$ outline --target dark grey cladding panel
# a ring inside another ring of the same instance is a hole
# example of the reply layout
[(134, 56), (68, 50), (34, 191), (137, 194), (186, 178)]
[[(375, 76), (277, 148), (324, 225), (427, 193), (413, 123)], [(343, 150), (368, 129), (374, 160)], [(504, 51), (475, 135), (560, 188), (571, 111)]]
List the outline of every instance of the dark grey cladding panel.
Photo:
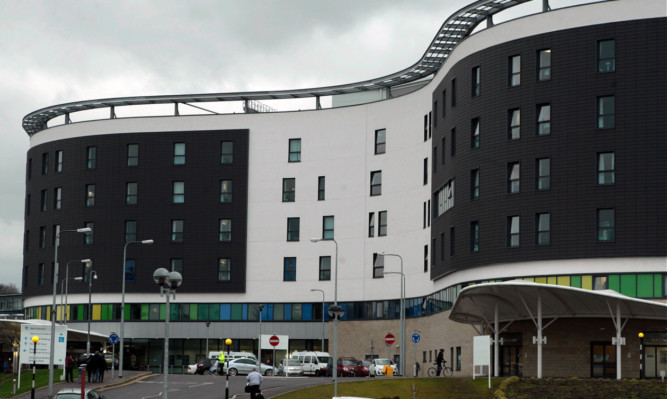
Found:
[[(94, 222), (94, 245), (83, 245), (83, 234), (63, 233), (59, 250), (59, 262), (62, 270), (68, 260), (90, 258), (100, 276), (93, 286), (94, 292), (121, 292), (125, 220), (137, 221), (137, 240), (154, 239), (154, 245), (128, 245), (127, 258), (137, 260), (136, 281), (126, 283), (126, 292), (158, 292), (152, 277), (153, 271), (159, 267), (169, 268), (173, 257), (183, 259), (183, 283), (178, 292), (246, 292), (246, 256), (249, 130), (217, 130), (96, 135), (49, 142), (31, 149), (27, 157), (32, 160), (31, 178), (26, 182), (26, 193), (30, 195), (30, 214), (26, 216), (26, 229), (30, 231), (29, 248), (24, 257), (24, 266), (28, 266), (27, 285), (22, 289), (26, 297), (51, 293), (50, 274), (54, 256), (52, 241), (52, 226), (59, 223), (63, 229), (75, 229), (87, 222)], [(224, 282), (216, 280), (218, 258), (232, 258), (232, 281)], [(232, 218), (232, 243), (218, 243), (218, 220)], [(234, 142), (234, 164), (220, 165), (220, 149), (222, 140)], [(221, 179), (233, 180), (233, 203), (224, 204), (219, 203)], [(184, 243), (171, 243), (171, 219), (182, 219), (184, 223)], [(173, 146), (176, 141), (186, 143), (186, 165), (173, 165)], [(185, 204), (172, 204), (172, 186), (174, 181), (185, 181)], [(138, 182), (138, 204), (125, 205), (126, 182)], [(139, 166), (127, 167), (127, 144), (139, 144)], [(86, 169), (86, 149), (91, 146), (97, 147), (97, 168)], [(85, 207), (85, 188), (87, 184), (95, 184), (95, 207)], [(62, 186), (62, 210), (53, 210), (53, 189)], [(54, 173), (55, 154), (59, 149), (64, 153), (63, 173)], [(37, 271), (39, 263), (44, 263), (47, 271), (44, 285), (37, 285)], [(39, 226), (47, 227), (47, 248), (39, 248)], [(87, 292), (87, 286), (78, 282), (69, 282), (69, 293)], [(41, 175), (41, 159), (44, 152), (49, 152), (49, 174)], [(48, 206), (46, 212), (40, 212), (40, 192), (48, 189)], [(81, 265), (72, 263), (69, 277), (81, 275)]]

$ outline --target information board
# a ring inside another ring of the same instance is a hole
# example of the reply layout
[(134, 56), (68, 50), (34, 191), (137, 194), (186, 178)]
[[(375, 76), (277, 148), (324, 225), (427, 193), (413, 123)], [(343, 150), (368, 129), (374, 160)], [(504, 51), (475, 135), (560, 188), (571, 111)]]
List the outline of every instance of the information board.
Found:
[[(50, 360), (51, 330), (51, 325), (37, 325), (25, 324), (21, 326), (21, 339), (19, 361), (20, 364), (33, 364), (48, 365)], [(67, 326), (57, 324), (55, 329), (56, 337), (54, 348), (54, 365), (64, 365), (66, 354), (67, 332)], [(36, 347), (32, 340), (33, 335), (39, 337)]]

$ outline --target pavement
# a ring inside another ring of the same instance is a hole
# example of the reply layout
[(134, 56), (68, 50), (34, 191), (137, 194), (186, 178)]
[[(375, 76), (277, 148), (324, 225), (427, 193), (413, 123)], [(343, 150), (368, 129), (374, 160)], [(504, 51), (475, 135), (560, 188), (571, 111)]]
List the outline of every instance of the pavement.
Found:
[[(100, 391), (138, 381), (155, 374), (147, 371), (123, 370), (123, 378), (118, 378), (118, 370), (114, 370), (114, 378), (111, 378), (111, 371), (105, 372), (104, 382), (92, 383), (85, 382), (86, 388), (94, 388)], [(63, 388), (81, 388), (81, 381), (76, 377), (73, 383), (60, 381), (62, 374), (62, 368), (58, 374), (58, 368), (54, 377), (53, 391), (54, 395)], [(35, 399), (48, 399), (48, 386), (35, 389)], [(14, 399), (26, 399), (31, 398), (31, 391), (14, 397)], [(31, 380), (22, 380), (20, 385), (31, 384)]]

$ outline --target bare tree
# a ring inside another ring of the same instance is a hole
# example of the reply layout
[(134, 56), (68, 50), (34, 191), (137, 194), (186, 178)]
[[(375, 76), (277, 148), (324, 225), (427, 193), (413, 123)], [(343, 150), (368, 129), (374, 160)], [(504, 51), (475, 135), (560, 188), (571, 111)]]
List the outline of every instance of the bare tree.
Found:
[(0, 294), (16, 294), (20, 293), (19, 289), (17, 288), (15, 284), (1, 284), (0, 282)]

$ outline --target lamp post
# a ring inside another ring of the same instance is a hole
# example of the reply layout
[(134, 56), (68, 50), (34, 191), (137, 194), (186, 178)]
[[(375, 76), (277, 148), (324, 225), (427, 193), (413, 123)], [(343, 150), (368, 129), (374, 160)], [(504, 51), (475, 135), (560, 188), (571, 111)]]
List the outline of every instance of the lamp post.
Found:
[(330, 241), (334, 242), (335, 246), (335, 265), (334, 288), (334, 305), (328, 311), (334, 316), (333, 333), (333, 357), (332, 359), (334, 371), (332, 375), (334, 383), (334, 397), (338, 397), (337, 390), (337, 381), (338, 383), (337, 373), (335, 369), (337, 366), (337, 340), (338, 320), (343, 314), (343, 309), (338, 306), (337, 296), (338, 276), (338, 246), (337, 241), (333, 238), (322, 239), (318, 238), (311, 238), (311, 242)]
[(209, 357), (209, 328), (211, 323), (210, 321), (206, 321), (207, 332), (206, 333), (206, 352), (205, 350), (206, 357)]
[[(89, 357), (90, 355), (90, 328), (92, 316), (92, 284), (93, 280), (98, 278), (96, 271), (92, 270), (87, 274), (89, 274), (88, 278), (89, 282), (89, 290), (88, 315), (87, 337), (86, 352)], [(83, 277), (76, 277), (75, 280), (80, 281), (85, 281)]]
[[(229, 378), (228, 380), (229, 374), (229, 357), (230, 345), (232, 344), (232, 340), (228, 338), (224, 341), (227, 346), (227, 352), (226, 361), (227, 365), (226, 378), (225, 399), (229, 399)], [(259, 365), (259, 369), (261, 372), (261, 365)]]
[[(68, 280), (69, 282), (68, 272), (69, 264), (72, 262), (80, 262), (86, 264), (92, 263), (91, 259), (84, 259), (82, 260), (71, 260), (67, 262), (66, 267), (66, 277), (60, 282), (61, 308), (63, 308), (63, 316), (61, 320), (61, 325), (67, 323), (68, 319), (68, 303), (67, 299), (68, 293)], [(65, 285), (64, 296), (63, 293), (63, 285)], [(63, 296), (64, 298), (64, 307), (63, 304)]]
[(146, 240), (138, 241), (132, 241), (125, 243), (123, 253), (122, 276), (122, 286), (121, 309), (120, 332), (120, 349), (119, 370), (118, 377), (121, 378), (123, 377), (124, 360), (124, 320), (125, 310), (124, 312), (125, 304), (125, 291), (126, 269), (126, 254), (128, 245), (133, 244), (145, 244), (149, 245), (155, 242), (151, 239)]
[(400, 315), (400, 338), (399, 342), (400, 348), (399, 371), (401, 375), (405, 375), (405, 275), (403, 272), (403, 260), (401, 256), (396, 254), (381, 253), (381, 255), (386, 256), (390, 256), (399, 257), (401, 266), (400, 272), (384, 272), (384, 274), (401, 274), (401, 284)]
[(154, 282), (160, 286), (160, 296), (165, 295), (166, 299), (165, 326), (164, 351), (163, 371), (164, 375), (164, 391), (163, 398), (167, 399), (168, 395), (168, 371), (169, 349), (169, 327), (170, 307), (169, 296), (173, 295), (175, 300), (175, 291), (182, 283), (182, 277), (180, 273), (175, 271), (170, 272), (164, 268), (160, 268), (154, 271), (153, 276)]
[(32, 384), (31, 395), (31, 399), (35, 399), (35, 383), (36, 363), (36, 350), (37, 342), (39, 341), (39, 337), (37, 336), (33, 336), (32, 339), (33, 344), (34, 342), (33, 361), (33, 365)]
[(312, 289), (309, 291), (314, 292), (318, 292), (318, 291), (322, 293), (322, 326), (321, 347), (321, 351), (324, 351), (324, 339), (325, 323), (324, 325), (325, 320), (324, 316), (325, 310), (325, 293), (323, 290), (319, 289)]
[(48, 398), (51, 399), (54, 397), (53, 391), (54, 369), (55, 344), (56, 308), (56, 304), (57, 286), (59, 277), (58, 270), (58, 250), (60, 242), (60, 237), (62, 233), (66, 232), (89, 233), (93, 231), (90, 227), (85, 227), (72, 230), (61, 230), (56, 235), (55, 244), (53, 284), (53, 294), (51, 312), (51, 333), (50, 348), (49, 363), (48, 394)]
[(257, 357), (259, 364), (259, 371), (261, 375), (261, 365), (262, 361), (261, 354), (261, 347), (262, 325), (262, 313), (264, 306), (263, 304), (259, 304), (257, 307), (258, 311), (259, 321), (259, 329), (258, 350), (258, 357)]

